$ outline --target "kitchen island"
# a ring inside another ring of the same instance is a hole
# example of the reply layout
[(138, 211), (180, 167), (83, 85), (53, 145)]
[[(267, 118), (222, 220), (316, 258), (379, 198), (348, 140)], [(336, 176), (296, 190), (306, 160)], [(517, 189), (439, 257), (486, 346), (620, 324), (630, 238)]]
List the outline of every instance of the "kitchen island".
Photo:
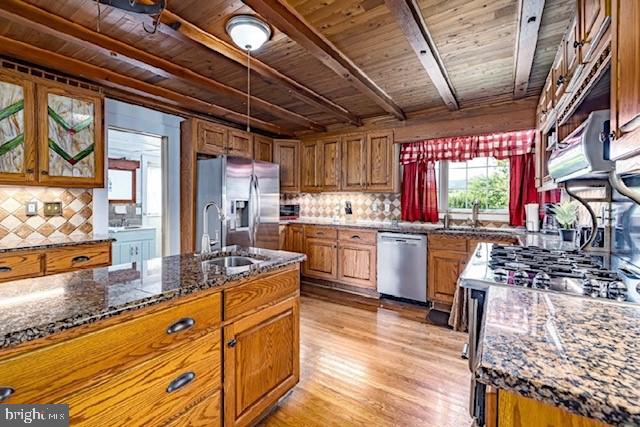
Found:
[(299, 263), (305, 260), (304, 255), (281, 251), (231, 247), (220, 253), (203, 256), (188, 254), (153, 259), (139, 264), (127, 264), (2, 283), (0, 288), (0, 400), (4, 403), (63, 403), (69, 405), (72, 425), (212, 425), (238, 426), (251, 424), (298, 382), (299, 374)]

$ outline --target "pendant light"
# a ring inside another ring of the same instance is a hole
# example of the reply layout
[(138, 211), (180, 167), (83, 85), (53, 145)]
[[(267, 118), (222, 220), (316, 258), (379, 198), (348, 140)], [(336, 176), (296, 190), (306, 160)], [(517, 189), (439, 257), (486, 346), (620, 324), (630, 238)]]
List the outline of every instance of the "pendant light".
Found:
[(238, 15), (231, 18), (226, 25), (226, 31), (236, 45), (247, 52), (247, 131), (250, 132), (250, 85), (251, 63), (251, 51), (259, 49), (271, 36), (271, 29), (267, 24), (254, 16), (248, 15)]

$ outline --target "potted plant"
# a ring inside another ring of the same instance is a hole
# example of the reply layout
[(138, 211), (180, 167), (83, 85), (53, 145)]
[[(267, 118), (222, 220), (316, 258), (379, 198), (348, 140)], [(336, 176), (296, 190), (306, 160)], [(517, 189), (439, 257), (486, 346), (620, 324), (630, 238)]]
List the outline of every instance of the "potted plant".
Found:
[(574, 201), (567, 201), (553, 205), (553, 210), (556, 219), (560, 227), (560, 235), (563, 241), (571, 242), (575, 241), (575, 230), (574, 226), (577, 221), (578, 215), (578, 204)]

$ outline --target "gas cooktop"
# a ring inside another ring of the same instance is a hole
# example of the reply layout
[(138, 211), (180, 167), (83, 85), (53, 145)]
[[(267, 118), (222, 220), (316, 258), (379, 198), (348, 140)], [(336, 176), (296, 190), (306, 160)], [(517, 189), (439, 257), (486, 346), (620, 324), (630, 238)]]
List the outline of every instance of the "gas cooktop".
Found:
[(550, 250), (537, 247), (509, 246), (495, 244), (492, 248), (488, 266), (493, 272), (494, 279), (497, 283), (543, 290), (547, 290), (623, 302), (640, 303), (637, 287), (640, 283), (640, 275), (616, 259), (607, 260), (605, 256), (573, 251)]

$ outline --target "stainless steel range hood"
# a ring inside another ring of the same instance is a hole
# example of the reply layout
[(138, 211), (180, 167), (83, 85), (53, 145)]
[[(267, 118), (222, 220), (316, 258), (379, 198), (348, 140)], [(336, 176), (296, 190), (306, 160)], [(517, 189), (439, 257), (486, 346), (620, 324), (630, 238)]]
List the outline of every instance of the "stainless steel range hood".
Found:
[(561, 142), (558, 148), (553, 151), (548, 162), (548, 170), (551, 177), (557, 182), (562, 182), (573, 179), (598, 178), (607, 178), (608, 174), (615, 166), (614, 162), (606, 159), (604, 154), (608, 154), (608, 130), (610, 115), (610, 110), (593, 111), (584, 122)]

